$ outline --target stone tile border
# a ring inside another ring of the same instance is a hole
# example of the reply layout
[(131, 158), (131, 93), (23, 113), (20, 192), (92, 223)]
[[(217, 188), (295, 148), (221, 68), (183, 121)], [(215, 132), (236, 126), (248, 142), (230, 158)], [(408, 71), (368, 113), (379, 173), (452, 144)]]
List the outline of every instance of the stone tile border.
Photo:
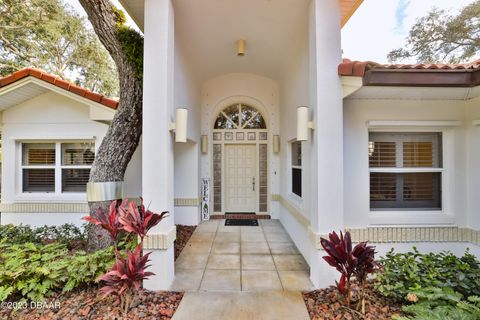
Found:
[(0, 203), (0, 212), (7, 213), (83, 213), (87, 216), (89, 212), (89, 208), (88, 203), (54, 203), (50, 202), (46, 203), (37, 203)]
[[(347, 227), (346, 231), (350, 231), (354, 242), (368, 241), (372, 243), (405, 243), (428, 242), (465, 242), (480, 246), (480, 230), (475, 230), (468, 228), (463, 228), (453, 226), (449, 227), (378, 227), (360, 228), (356, 229)], [(320, 242), (321, 237), (325, 238), (329, 235), (314, 233), (309, 226), (308, 231), (310, 241), (314, 244), (315, 248), (321, 249)]]
[(168, 232), (164, 233), (160, 233), (147, 235), (144, 239), (144, 241), (143, 248), (149, 250), (149, 249), (154, 250), (165, 250), (169, 248), (174, 242), (176, 238), (176, 226), (173, 226)]

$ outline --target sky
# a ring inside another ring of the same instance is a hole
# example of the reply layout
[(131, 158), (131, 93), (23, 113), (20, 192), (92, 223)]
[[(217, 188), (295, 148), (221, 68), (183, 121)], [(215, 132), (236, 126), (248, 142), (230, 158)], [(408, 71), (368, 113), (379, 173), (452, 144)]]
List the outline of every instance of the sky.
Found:
[(434, 7), (447, 10), (451, 14), (458, 13), (461, 8), (473, 2), (473, 0), (365, 0), (350, 20), (344, 27), (342, 31), (342, 41), (343, 57), (353, 60), (368, 61), (374, 61), (380, 63), (388, 63), (387, 55), (391, 50), (403, 47), (407, 36), (410, 29), (418, 18), (424, 16)]
[[(344, 27), (342, 31), (342, 41), (343, 57), (353, 60), (368, 61), (374, 61), (380, 63), (388, 63), (387, 54), (394, 49), (401, 48), (404, 44), (409, 31), (417, 19), (425, 15), (434, 7), (446, 10), (452, 14), (458, 13), (461, 8), (475, 0), (365, 0), (350, 20)], [(78, 11), (85, 15), (85, 13), (78, 0), (63, 0), (71, 5)], [(116, 6), (121, 7), (118, 0), (111, 0)], [(129, 18), (129, 25), (135, 26), (134, 22)], [(413, 63), (416, 61), (405, 61)]]

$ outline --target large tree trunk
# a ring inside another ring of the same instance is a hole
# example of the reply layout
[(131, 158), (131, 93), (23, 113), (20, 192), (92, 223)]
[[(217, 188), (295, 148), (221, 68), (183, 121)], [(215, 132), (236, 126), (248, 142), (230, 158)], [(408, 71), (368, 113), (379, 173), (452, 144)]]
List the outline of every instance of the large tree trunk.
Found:
[[(129, 61), (121, 43), (117, 37), (115, 15), (112, 5), (109, 0), (78, 0), (85, 10), (92, 25), (101, 42), (109, 52), (117, 66), (120, 86), (120, 102), (116, 113), (104, 139), (99, 148), (90, 174), (90, 182), (110, 182), (123, 181), (126, 169), (138, 145), (142, 132), (142, 111), (143, 89), (142, 79), (136, 70), (134, 65)], [(104, 247), (109, 244), (108, 237), (97, 228), (93, 228), (90, 237), (90, 244), (96, 248)], [(90, 214), (94, 213), (100, 208), (108, 210), (108, 202), (89, 203)]]

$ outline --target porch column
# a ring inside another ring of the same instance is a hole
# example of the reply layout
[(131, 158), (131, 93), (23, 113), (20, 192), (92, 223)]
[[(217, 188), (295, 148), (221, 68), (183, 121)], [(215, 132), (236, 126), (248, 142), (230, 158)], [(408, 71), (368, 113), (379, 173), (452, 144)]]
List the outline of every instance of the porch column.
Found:
[(173, 216), (174, 202), (174, 156), (173, 139), (169, 129), (169, 124), (173, 119), (174, 110), (173, 101), (174, 30), (174, 15), (171, 0), (145, 0), (144, 24), (144, 98), (143, 102), (142, 191), (145, 203), (152, 212), (170, 211), (170, 215), (151, 230), (144, 244), (145, 251), (152, 251), (151, 258), (151, 271), (156, 274), (143, 283), (146, 288), (152, 290), (167, 290), (174, 279), (174, 257), (173, 242), (175, 238), (175, 229)]
[(331, 272), (336, 272), (326, 264), (321, 257), (325, 254), (319, 249), (319, 235), (324, 235), (333, 230), (339, 230), (344, 228), (343, 213), (343, 103), (341, 82), (337, 69), (341, 59), (341, 27), (340, 0), (313, 0), (311, 4), (310, 15), (309, 39), (310, 43), (310, 62), (311, 102), (316, 128), (313, 132), (311, 169), (313, 180), (311, 184), (312, 196), (309, 202), (311, 213), (311, 224), (310, 237), (312, 241), (311, 272), (311, 280), (317, 286), (331, 285)]

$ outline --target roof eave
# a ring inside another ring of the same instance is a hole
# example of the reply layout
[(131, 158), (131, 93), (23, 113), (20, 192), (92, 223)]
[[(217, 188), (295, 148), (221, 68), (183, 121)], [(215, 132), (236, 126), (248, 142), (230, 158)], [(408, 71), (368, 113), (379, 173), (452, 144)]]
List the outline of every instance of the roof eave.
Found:
[(407, 86), (430, 87), (474, 87), (480, 85), (480, 70), (414, 70), (387, 70), (389, 69), (377, 70), (374, 69), (366, 71), (363, 77), (363, 86)]

